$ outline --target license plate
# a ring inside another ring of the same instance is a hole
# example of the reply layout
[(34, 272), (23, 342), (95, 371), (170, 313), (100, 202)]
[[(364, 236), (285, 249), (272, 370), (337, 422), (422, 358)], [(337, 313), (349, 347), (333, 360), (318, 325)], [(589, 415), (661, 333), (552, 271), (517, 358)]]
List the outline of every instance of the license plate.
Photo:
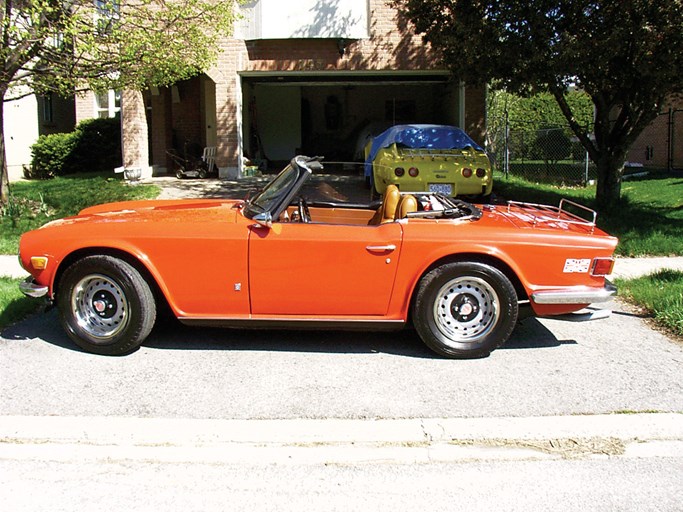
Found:
[(442, 194), (448, 196), (452, 195), (452, 184), (441, 184), (429, 183), (429, 191), (433, 193), (437, 193)]

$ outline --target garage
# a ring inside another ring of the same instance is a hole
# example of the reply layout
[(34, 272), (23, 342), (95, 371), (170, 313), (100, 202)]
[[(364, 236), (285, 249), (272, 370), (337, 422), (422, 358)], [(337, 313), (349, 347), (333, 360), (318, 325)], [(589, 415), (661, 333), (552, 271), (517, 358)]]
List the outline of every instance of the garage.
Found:
[(464, 126), (465, 104), (464, 88), (452, 80), (449, 72), (435, 71), (357, 71), (351, 72), (241, 72), (241, 157), (262, 168), (277, 169), (295, 154), (322, 155), (329, 161), (362, 161), (365, 142), (392, 125), (407, 123), (431, 123)]

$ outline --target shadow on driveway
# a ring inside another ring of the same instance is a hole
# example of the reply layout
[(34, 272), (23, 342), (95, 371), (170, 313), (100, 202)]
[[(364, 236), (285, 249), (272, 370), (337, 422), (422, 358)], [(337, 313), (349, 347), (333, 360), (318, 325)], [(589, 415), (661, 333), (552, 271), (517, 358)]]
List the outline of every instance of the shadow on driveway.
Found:
[[(158, 322), (143, 346), (148, 348), (163, 350), (219, 350), (278, 352), (342, 353), (361, 354), (384, 353), (407, 357), (427, 359), (441, 358), (429, 350), (421, 341), (414, 329), (410, 328), (395, 332), (370, 332), (326, 331), (225, 329), (185, 326), (173, 319)], [(68, 337), (61, 328), (56, 308), (4, 329), (1, 334), (3, 340), (22, 343), (37, 340), (68, 350), (81, 351)], [(553, 348), (578, 343), (574, 340), (558, 340), (555, 335), (536, 319), (530, 318), (519, 323), (506, 344), (498, 350)]]

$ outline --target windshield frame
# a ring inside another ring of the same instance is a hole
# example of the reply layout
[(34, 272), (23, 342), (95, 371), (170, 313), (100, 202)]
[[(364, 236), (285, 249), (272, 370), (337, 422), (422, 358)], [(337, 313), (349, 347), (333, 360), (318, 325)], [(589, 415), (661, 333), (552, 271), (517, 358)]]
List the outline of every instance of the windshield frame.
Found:
[(269, 213), (272, 219), (277, 219), (280, 215), (289, 205), (294, 197), (298, 194), (306, 180), (310, 177), (314, 169), (321, 170), (322, 166), (318, 160), (303, 156), (297, 156), (270, 182), (257, 194), (246, 202), (244, 216), (254, 221), (256, 215)]

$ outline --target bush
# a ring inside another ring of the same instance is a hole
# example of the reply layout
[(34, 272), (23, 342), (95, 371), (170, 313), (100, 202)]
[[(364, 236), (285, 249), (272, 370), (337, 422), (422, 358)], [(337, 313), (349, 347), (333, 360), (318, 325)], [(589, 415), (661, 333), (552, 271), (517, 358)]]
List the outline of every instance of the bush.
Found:
[(76, 145), (76, 132), (69, 133), (59, 133), (40, 136), (37, 142), (31, 146), (32, 160), (30, 168), (24, 167), (24, 174), (26, 178), (33, 179), (49, 179), (59, 175), (65, 174), (64, 169), (68, 168), (68, 162)]
[(121, 127), (119, 118), (86, 119), (76, 126), (77, 141), (70, 159), (68, 173), (83, 172), (90, 172), (113, 171), (114, 168), (122, 165), (121, 137)]
[(539, 158), (543, 160), (547, 163), (555, 163), (561, 160), (567, 159), (571, 156), (572, 144), (569, 138), (562, 129), (556, 128), (540, 131), (535, 142), (535, 149)]
[(120, 120), (115, 118), (85, 120), (78, 124), (74, 132), (53, 134), (40, 136), (35, 144), (31, 146), (32, 157), (31, 168), (24, 171), (25, 177), (32, 179), (47, 179), (58, 176), (80, 172), (94, 172), (111, 171), (116, 167), (120, 166), (122, 161), (121, 150), (121, 137)]

